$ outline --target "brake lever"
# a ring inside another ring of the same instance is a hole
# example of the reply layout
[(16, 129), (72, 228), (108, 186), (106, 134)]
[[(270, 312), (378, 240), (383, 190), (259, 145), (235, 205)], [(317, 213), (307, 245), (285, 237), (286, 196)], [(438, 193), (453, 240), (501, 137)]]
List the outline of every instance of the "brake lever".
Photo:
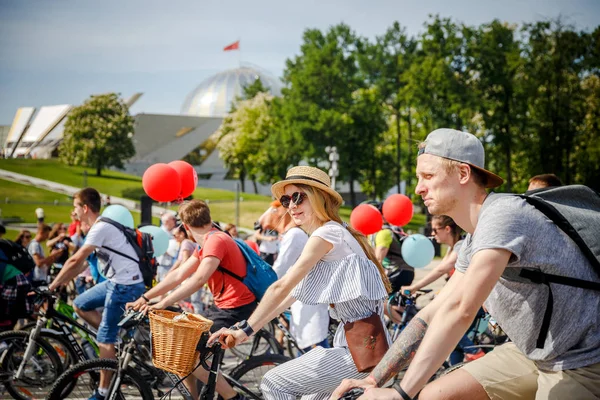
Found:
[(353, 388), (347, 392), (342, 395), (338, 400), (355, 400), (363, 394), (364, 394), (364, 389), (360, 388)]
[(118, 326), (121, 327), (131, 319), (136, 316), (137, 312), (133, 311), (132, 312), (130, 311), (131, 312), (126, 313), (125, 317), (118, 323)]

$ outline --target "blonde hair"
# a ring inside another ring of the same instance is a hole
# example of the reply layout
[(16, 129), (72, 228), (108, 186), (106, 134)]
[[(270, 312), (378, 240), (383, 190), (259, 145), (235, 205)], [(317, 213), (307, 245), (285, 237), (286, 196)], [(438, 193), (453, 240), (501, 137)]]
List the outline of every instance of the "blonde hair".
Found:
[[(478, 169), (467, 163), (462, 162), (454, 160), (439, 156), (438, 156), (441, 160), (441, 164), (443, 168), (446, 173), (450, 174), (456, 171), (461, 164), (469, 165), (471, 174), (473, 180), (478, 186), (487, 187), (488, 182), (488, 178), (486, 174), (482, 172)], [(426, 147), (426, 142), (422, 142), (417, 146), (420, 151)]]
[[(312, 186), (301, 184), (294, 185), (303, 190), (306, 194), (316, 217), (323, 223), (330, 221), (334, 221), (340, 224), (345, 225), (339, 215), (339, 207), (336, 200), (327, 193)], [(390, 282), (381, 263), (377, 259), (373, 249), (369, 244), (367, 239), (363, 234), (349, 226), (345, 227), (357, 241), (366, 255), (376, 266), (379, 272), (386, 291), (390, 293), (392, 289)]]

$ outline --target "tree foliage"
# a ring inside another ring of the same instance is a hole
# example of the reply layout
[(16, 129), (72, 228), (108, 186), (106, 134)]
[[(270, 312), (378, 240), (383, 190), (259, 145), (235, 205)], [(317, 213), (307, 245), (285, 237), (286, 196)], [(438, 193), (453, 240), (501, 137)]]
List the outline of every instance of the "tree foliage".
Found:
[(59, 148), (59, 156), (61, 160), (69, 164), (95, 168), (97, 177), (101, 175), (101, 170), (110, 167), (123, 168), (123, 162), (135, 155), (135, 151), (132, 139), (134, 128), (134, 120), (129, 114), (127, 106), (121, 101), (116, 93), (92, 96), (80, 106), (73, 109), (70, 113), (65, 124), (63, 140)]
[(487, 168), (502, 175), (506, 181), (499, 191), (524, 191), (531, 176), (543, 173), (556, 173), (565, 183), (582, 183), (600, 190), (600, 26), (589, 32), (579, 32), (558, 19), (517, 26), (496, 20), (476, 26), (468, 26), (447, 18), (431, 16), (420, 35), (409, 36), (399, 23), (395, 23), (373, 41), (359, 36), (347, 25), (341, 23), (326, 30), (306, 29), (298, 54), (287, 61), (283, 76), (284, 87), (281, 98), (267, 98), (260, 94), (266, 90), (259, 80), (246, 89), (245, 99), (260, 97), (258, 102), (238, 102), (221, 129), (223, 137), (235, 133), (222, 143), (224, 158), (238, 177), (245, 176), (266, 183), (283, 178), (289, 166), (302, 162), (328, 169), (327, 146), (337, 146), (340, 157), (338, 181), (349, 183), (352, 204), (356, 204), (355, 181), (370, 198), (381, 198), (402, 179), (406, 182), (408, 192), (412, 191), (417, 143), (434, 129), (445, 127), (468, 131), (479, 137), (485, 147)]

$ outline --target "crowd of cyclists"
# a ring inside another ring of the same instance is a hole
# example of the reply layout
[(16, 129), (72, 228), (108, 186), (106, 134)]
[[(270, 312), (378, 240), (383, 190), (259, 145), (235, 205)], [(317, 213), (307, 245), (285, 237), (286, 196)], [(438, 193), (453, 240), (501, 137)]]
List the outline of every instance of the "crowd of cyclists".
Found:
[[(297, 350), (255, 365), (271, 365), (256, 377), (262, 399), (329, 398), (392, 399), (428, 399), (597, 398), (600, 394), (600, 297), (594, 288), (547, 282), (529, 282), (519, 276), (520, 269), (531, 269), (597, 284), (600, 280), (591, 262), (570, 237), (521, 197), (500, 195), (487, 190), (499, 186), (504, 180), (485, 169), (483, 145), (474, 135), (446, 128), (431, 132), (418, 150), (416, 195), (421, 196), (430, 214), (432, 239), (449, 248), (442, 260), (422, 279), (414, 281), (415, 271), (402, 258), (401, 245), (407, 234), (386, 222), (380, 232), (368, 238), (342, 221), (339, 211), (344, 199), (331, 185), (329, 175), (316, 167), (298, 166), (289, 169), (285, 179), (272, 185), (274, 200), (255, 225), (256, 231), (245, 242), (273, 268), (278, 278), (260, 299), (238, 278), (246, 275), (246, 260), (235, 239), (240, 236), (236, 225), (213, 222), (208, 204), (200, 200), (185, 201), (176, 212), (161, 215), (161, 226), (170, 236), (168, 250), (159, 257), (155, 286), (146, 288), (135, 252), (119, 228), (99, 218), (103, 199), (95, 189), (85, 188), (73, 196), (73, 223), (50, 226), (40, 223), (34, 237), (26, 230), (16, 240), (27, 249), (36, 265), (25, 283), (3, 271), (4, 329), (11, 329), (29, 307), (10, 307), (21, 301), (27, 306), (33, 299), (22, 292), (29, 284), (42, 293), (78, 293), (72, 304), (74, 312), (94, 334), (99, 359), (119, 359), (124, 310), (144, 312), (178, 306), (214, 321), (208, 338), (197, 345), (200, 355), (211, 345), (233, 350), (252, 344), (251, 360), (263, 339), (266, 353), (281, 353), (286, 341), (293, 341)], [(199, 397), (199, 381), (209, 385), (224, 399), (242, 399), (255, 396), (238, 388), (238, 381), (204, 363), (183, 379), (190, 398)], [(89, 398), (103, 400), (109, 395), (119, 369), (101, 368)], [(444, 276), (449, 281), (425, 308), (416, 309), (415, 300), (429, 284)], [(544, 175), (531, 180), (531, 191), (561, 185)], [(504, 330), (493, 334), (488, 329), (489, 313)], [(19, 365), (6, 362), (0, 335), (0, 366)], [(5, 381), (15, 380), (14, 371), (1, 371)], [(18, 290), (5, 291), (14, 280)], [(22, 358), (31, 356), (24, 347)]]

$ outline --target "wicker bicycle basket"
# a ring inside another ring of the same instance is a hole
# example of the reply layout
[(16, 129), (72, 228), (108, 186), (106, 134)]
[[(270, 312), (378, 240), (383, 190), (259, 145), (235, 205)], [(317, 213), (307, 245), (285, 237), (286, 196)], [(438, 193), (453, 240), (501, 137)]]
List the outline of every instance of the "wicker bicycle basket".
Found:
[(152, 356), (154, 365), (160, 369), (180, 375), (186, 375), (192, 371), (197, 358), (197, 354), (196, 347), (202, 334), (208, 331), (214, 322), (195, 314), (186, 314), (186, 318), (174, 321), (174, 317), (182, 314), (166, 310), (151, 310), (149, 315), (152, 345)]

